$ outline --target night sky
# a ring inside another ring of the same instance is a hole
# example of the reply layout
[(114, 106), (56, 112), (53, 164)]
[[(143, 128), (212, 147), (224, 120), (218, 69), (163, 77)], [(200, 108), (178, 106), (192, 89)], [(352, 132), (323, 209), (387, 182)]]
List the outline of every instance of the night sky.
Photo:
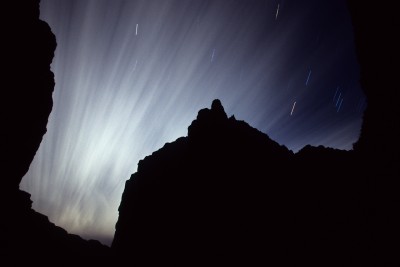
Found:
[(50, 220), (70, 232), (108, 244), (112, 240), (124, 183), (137, 168), (138, 161), (169, 142), (187, 134), (187, 128), (202, 107), (210, 107), (212, 100), (219, 97), (229, 117), (234, 114), (238, 120), (244, 120), (295, 152), (308, 144), (350, 149), (359, 136), (363, 111), (367, 105), (359, 84), (359, 68), (356, 58), (350, 17), (344, 0), (273, 0), (257, 1), (173, 0), (101, 1), (41, 0), (41, 19), (47, 22), (56, 36), (58, 44), (51, 67), (55, 75), (56, 86), (53, 94), (54, 106), (47, 125), (48, 130), (20, 188), (32, 193), (34, 209), (49, 216)]

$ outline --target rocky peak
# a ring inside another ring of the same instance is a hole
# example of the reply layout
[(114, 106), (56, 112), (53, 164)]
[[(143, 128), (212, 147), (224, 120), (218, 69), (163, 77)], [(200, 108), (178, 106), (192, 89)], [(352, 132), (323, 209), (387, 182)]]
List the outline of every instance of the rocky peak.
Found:
[(215, 117), (227, 119), (227, 116), (220, 100), (218, 99), (214, 99), (211, 106), (211, 112)]
[(218, 98), (212, 101), (211, 109), (206, 108), (199, 110), (197, 117), (188, 128), (188, 137), (197, 139), (195, 138), (202, 136), (217, 135), (225, 128), (224, 126), (228, 123), (228, 118), (225, 112), (221, 102)]

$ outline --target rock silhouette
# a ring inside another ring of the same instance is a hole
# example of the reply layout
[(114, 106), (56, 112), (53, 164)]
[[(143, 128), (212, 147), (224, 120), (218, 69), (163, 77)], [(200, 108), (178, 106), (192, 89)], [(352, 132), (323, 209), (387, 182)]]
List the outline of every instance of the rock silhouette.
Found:
[(47, 217), (33, 210), (31, 206), (32, 202), (29, 194), (19, 189), (20, 180), (25, 175), (45, 133), (48, 118), (52, 108), (52, 93), (54, 89), (54, 76), (50, 69), (56, 46), (56, 40), (48, 25), (39, 19), (39, 1), (8, 1), (2, 4), (5, 12), (14, 15), (5, 27), (2, 38), (6, 53), (3, 68), (6, 72), (3, 91), (1, 150), (1, 165), (2, 173), (0, 190), (2, 242), (2, 248), (0, 254), (2, 265), (13, 266), (24, 266), (28, 264), (35, 266), (69, 266), (89, 264), (95, 265), (107, 263), (109, 257), (110, 249), (97, 241), (87, 241), (76, 235), (69, 234), (63, 229), (50, 222)]
[[(353, 164), (354, 153), (321, 147), (307, 147), (295, 154), (272, 140), (266, 135), (242, 121), (227, 117), (219, 100), (214, 100), (210, 109), (200, 109), (196, 120), (188, 127), (188, 135), (168, 144), (138, 163), (138, 171), (127, 181), (119, 210), (119, 216), (112, 248), (122, 258), (140, 266), (165, 264), (186, 265), (198, 265), (261, 264), (288, 265), (304, 261), (316, 265), (333, 266), (352, 259), (356, 240), (362, 236), (365, 229), (354, 227), (363, 221), (364, 217), (358, 213), (356, 200), (362, 193), (356, 193), (357, 179), (347, 180), (341, 173)], [(351, 222), (342, 224), (344, 219)], [(336, 168), (336, 163), (342, 167)]]
[(360, 137), (352, 152), (328, 148), (307, 146), (295, 154), (244, 122), (227, 117), (220, 100), (213, 101), (211, 107), (199, 111), (197, 118), (189, 127), (187, 136), (170, 143), (139, 162), (138, 171), (127, 181), (119, 210), (120, 214), (112, 247), (113, 253), (96, 241), (86, 241), (52, 224), (47, 217), (32, 210), (29, 193), (19, 190), (19, 184), (33, 158), (46, 131), (47, 120), (51, 111), (54, 80), (50, 67), (56, 44), (55, 38), (47, 24), (39, 20), (39, 1), (11, 2), (2, 3), (5, 11), (13, 15), (13, 20), (8, 22), (3, 33), (5, 49), (4, 102), (2, 106), (2, 172), (0, 201), (2, 214), (1, 225), (3, 230), (1, 260), (13, 266), (30, 265), (54, 266), (127, 264), (141, 266), (166, 265), (245, 265), (371, 266), (398, 266), (399, 232), (399, 145), (400, 128), (397, 109), (398, 94), (395, 68), (391, 65), (396, 49), (395, 32), (390, 26), (395, 25), (394, 6), (347, 0), (353, 23), (356, 47), (361, 70), (361, 83), (368, 101)]
[(7, 178), (2, 180), (8, 190), (17, 190), (21, 179), (25, 175), (46, 131), (47, 120), (52, 108), (52, 94), (54, 87), (54, 75), (50, 70), (50, 66), (56, 45), (55, 37), (47, 24), (39, 19), (39, 1), (29, 1), (25, 4), (9, 4), (8, 10), (17, 16), (13, 19), (19, 22), (6, 29), (5, 43), (7, 47), (6, 64), (7, 68), (5, 77), (7, 86), (6, 95), (2, 111), (5, 116), (4, 138), (2, 138), (2, 161)]
[(373, 241), (368, 247), (370, 262), (366, 262), (365, 266), (400, 266), (400, 261), (398, 257), (400, 233), (399, 229), (400, 221), (398, 214), (400, 203), (399, 191), (400, 187), (400, 124), (398, 108), (398, 102), (400, 94), (397, 88), (397, 69), (393, 67), (393, 62), (398, 62), (398, 48), (396, 42), (396, 26), (399, 22), (393, 5), (378, 6), (371, 2), (361, 4), (357, 1), (348, 0), (348, 5), (352, 20), (357, 55), (360, 66), (360, 80), (361, 86), (367, 98), (368, 105), (364, 113), (362, 127), (359, 139), (353, 147), (359, 161), (360, 169), (358, 176), (363, 176), (367, 194), (367, 207), (369, 235)]

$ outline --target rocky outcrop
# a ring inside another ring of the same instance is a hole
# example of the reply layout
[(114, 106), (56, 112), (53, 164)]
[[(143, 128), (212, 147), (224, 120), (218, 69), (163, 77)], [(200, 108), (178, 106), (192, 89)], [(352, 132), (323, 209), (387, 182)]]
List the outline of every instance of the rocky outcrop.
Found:
[(360, 81), (364, 92), (367, 98), (368, 105), (364, 113), (360, 138), (353, 147), (359, 161), (360, 169), (358, 176), (364, 176), (368, 202), (367, 207), (369, 234), (372, 240), (365, 251), (370, 251), (369, 262), (364, 266), (400, 266), (400, 261), (397, 255), (400, 250), (399, 240), (400, 236), (398, 211), (400, 207), (400, 197), (399, 193), (400, 185), (400, 124), (398, 108), (398, 102), (400, 95), (397, 85), (398, 71), (396, 67), (398, 59), (397, 31), (398, 17), (394, 3), (389, 3), (385, 5), (377, 5), (372, 2), (347, 0), (353, 24), (357, 57), (360, 64)]
[(3, 248), (1, 252), (1, 258), (8, 266), (89, 266), (106, 264), (110, 264), (110, 249), (99, 242), (94, 240), (87, 241), (76, 235), (67, 233), (63, 228), (57, 226), (50, 222), (46, 216), (33, 210), (31, 206), (30, 195), (23, 191), (19, 191), (13, 199), (9, 199), (7, 212), (3, 211), (2, 217), (4, 233), (2, 236)]
[(25, 175), (45, 133), (48, 118), (52, 108), (52, 93), (54, 89), (54, 76), (50, 69), (50, 65), (53, 58), (56, 45), (56, 40), (47, 23), (39, 20), (39, 1), (27, 1), (22, 3), (9, 4), (7, 11), (13, 14), (13, 19), (6, 27), (6, 36), (3, 36), (6, 44), (6, 73), (5, 77), (7, 85), (4, 89), (6, 97), (3, 98), (6, 106), (2, 106), (5, 126), (1, 140), (2, 148), (3, 182), (2, 188), (7, 188), (7, 192), (18, 189), (21, 179)]
[(30, 194), (18, 189), (21, 179), (25, 175), (45, 133), (47, 123), (52, 107), (52, 93), (54, 89), (54, 76), (50, 69), (56, 46), (56, 40), (48, 25), (39, 19), (39, 1), (8, 1), (1, 4), (5, 13), (12, 14), (11, 20), (4, 24), (2, 39), (5, 54), (2, 71), (5, 71), (2, 90), (2, 95), (3, 102), (1, 106), (2, 122), (1, 149), (1, 175), (0, 196), (2, 240), (2, 248), (0, 254), (1, 262), (10, 266), (22, 266), (26, 265), (41, 266), (69, 266), (89, 264), (103, 264), (108, 262), (110, 249), (96, 241), (87, 241), (76, 235), (69, 234), (63, 229), (50, 222), (47, 217), (32, 210)]
[(343, 172), (354, 164), (354, 154), (350, 152), (321, 147), (315, 148), (309, 146), (295, 154), (272, 140), (266, 135), (242, 121), (227, 117), (219, 100), (214, 100), (210, 109), (201, 109), (197, 117), (188, 128), (188, 135), (168, 144), (138, 163), (138, 171), (127, 181), (119, 210), (120, 214), (112, 247), (119, 257), (139, 266), (164, 264), (189, 265), (271, 264), (284, 266), (303, 261), (309, 264), (336, 265), (344, 261), (350, 261), (355, 257), (360, 257), (361, 247), (354, 248), (357, 239), (364, 234), (365, 229), (353, 226), (366, 219), (360, 214), (353, 197), (363, 195), (355, 189), (357, 179), (348, 180)]
[(366, 3), (353, 0), (348, 0), (348, 5), (352, 20), (354, 31), (354, 37), (357, 57), (360, 64), (360, 82), (367, 99), (368, 104), (364, 114), (361, 134), (359, 139), (355, 145), (355, 149), (361, 152), (366, 156), (370, 157), (375, 161), (385, 165), (384, 169), (392, 172), (394, 167), (394, 163), (398, 169), (400, 142), (400, 121), (398, 117), (398, 102), (400, 94), (398, 89), (396, 89), (397, 79), (397, 69), (393, 68), (393, 64), (396, 60), (397, 50), (395, 29), (397, 14), (394, 13), (395, 8), (391, 6), (380, 7), (371, 2)]
[(123, 257), (128, 257), (133, 264), (145, 265), (170, 264), (210, 264), (211, 259), (222, 264), (234, 255), (242, 261), (249, 251), (264, 250), (272, 250), (278, 252), (278, 248), (283, 245), (282, 238), (287, 232), (277, 230), (272, 235), (268, 229), (284, 223), (277, 205), (271, 204), (278, 202), (282, 205), (286, 204), (284, 200), (288, 192), (284, 190), (282, 182), (277, 176), (293, 154), (286, 148), (279, 145), (262, 133), (243, 122), (232, 117), (228, 119), (219, 100), (214, 100), (211, 109), (203, 109), (199, 111), (197, 118), (189, 127), (188, 136), (166, 145), (161, 149), (139, 162), (138, 171), (127, 181), (119, 210), (120, 214), (112, 247)]

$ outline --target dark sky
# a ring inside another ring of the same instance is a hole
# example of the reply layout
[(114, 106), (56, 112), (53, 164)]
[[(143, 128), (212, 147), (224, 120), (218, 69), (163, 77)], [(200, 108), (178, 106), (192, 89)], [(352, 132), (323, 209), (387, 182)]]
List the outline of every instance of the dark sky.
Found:
[(199, 109), (210, 106), (213, 99), (220, 98), (228, 114), (245, 121), (295, 152), (308, 144), (350, 149), (359, 136), (362, 113), (366, 104), (358, 82), (359, 70), (355, 55), (351, 22), (344, 0), (270, 0), (266, 1), (236, 0), (171, 0), (101, 1), (41, 0), (41, 19), (48, 22), (56, 36), (58, 44), (52, 66), (56, 82), (53, 111), (50, 116), (47, 133), (21, 187), (32, 194), (35, 209), (49, 216), (52, 221), (70, 232), (109, 243), (113, 237), (118, 208), (125, 182), (136, 169), (138, 161), (169, 142), (187, 134), (187, 128), (195, 118)]

